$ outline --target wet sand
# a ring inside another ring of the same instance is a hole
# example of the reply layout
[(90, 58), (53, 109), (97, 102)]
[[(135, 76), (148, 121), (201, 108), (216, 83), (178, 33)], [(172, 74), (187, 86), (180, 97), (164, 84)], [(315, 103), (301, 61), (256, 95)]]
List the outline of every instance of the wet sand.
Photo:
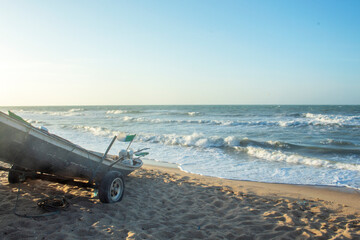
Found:
[(340, 191), (330, 188), (258, 183), (242, 181), (235, 181), (202, 176), (183, 172), (177, 169), (148, 165), (126, 177), (125, 176), (126, 190), (123, 200), (115, 204), (103, 204), (93, 197), (93, 190), (74, 185), (64, 184), (43, 180), (28, 180), (21, 184), (17, 213), (31, 215), (43, 213), (36, 203), (41, 198), (57, 195), (65, 196), (70, 204), (68, 209), (52, 216), (36, 218), (25, 218), (16, 216), (13, 211), (17, 195), (17, 184), (9, 184), (7, 180), (7, 172), (0, 172), (0, 239), (175, 239), (360, 239), (360, 194), (356, 191)]

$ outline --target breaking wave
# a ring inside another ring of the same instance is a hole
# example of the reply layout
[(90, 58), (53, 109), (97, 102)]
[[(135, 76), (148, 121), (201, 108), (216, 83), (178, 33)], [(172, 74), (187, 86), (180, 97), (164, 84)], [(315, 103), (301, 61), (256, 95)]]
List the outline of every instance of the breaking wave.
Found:
[[(263, 142), (250, 139), (233, 136), (222, 137), (216, 136), (205, 136), (203, 133), (195, 133), (188, 135), (166, 134), (155, 135), (153, 134), (138, 134), (136, 141), (156, 143), (167, 145), (177, 145), (185, 147), (213, 148), (234, 149), (238, 150), (237, 147), (255, 147), (263, 149), (278, 150), (304, 153), (311, 154), (321, 154), (354, 155), (360, 155), (360, 150), (356, 148), (340, 148), (328, 146), (324, 147), (318, 146), (310, 146), (300, 145), (279, 141), (267, 141)], [(85, 132), (89, 132), (94, 135), (111, 137), (118, 134), (119, 132), (104, 127), (76, 125), (71, 128)], [(350, 146), (356, 146), (355, 144), (349, 142), (345, 143)]]
[(119, 114), (123, 114), (128, 112), (129, 111), (121, 110), (110, 110), (105, 113), (107, 114), (115, 114), (115, 115)]
[[(341, 163), (337, 163), (333, 161), (310, 157), (302, 156), (301, 154), (287, 151), (294, 150), (302, 148), (306, 149), (307, 147), (277, 141), (259, 142), (249, 139), (240, 139), (233, 136), (229, 136), (225, 138), (217, 137), (206, 137), (203, 135), (198, 133), (194, 133), (190, 135), (178, 136), (174, 134), (155, 136), (140, 135), (140, 141), (156, 143), (160, 143), (168, 145), (178, 145), (186, 147), (217, 148), (227, 148), (242, 152), (248, 155), (265, 161), (282, 162), (293, 164), (310, 165), (308, 166), (322, 167), (360, 171), (360, 164)], [(340, 154), (349, 153), (356, 154), (360, 154), (360, 151), (356, 150), (351, 150), (347, 152), (343, 150), (322, 148), (318, 148), (313, 151), (333, 152)]]
[(125, 122), (135, 122), (152, 123), (161, 124), (165, 123), (184, 124), (204, 124), (211, 125), (234, 126), (266, 126), (270, 127), (274, 126), (283, 127), (296, 127), (319, 126), (345, 126), (360, 127), (360, 122), (356, 117), (346, 119), (340, 118), (337, 120), (321, 120), (317, 118), (308, 120), (301, 119), (297, 120), (279, 120), (281, 121), (269, 120), (242, 121), (226, 120), (216, 120), (194, 119), (175, 120), (169, 119), (162, 119), (158, 118), (154, 119), (143, 117), (137, 117), (125, 116), (121, 119)]
[(162, 124), (166, 123), (183, 124), (205, 124), (216, 125), (220, 125), (223, 124), (219, 121), (213, 120), (178, 120), (162, 119), (156, 118), (158, 119), (151, 119), (143, 117), (134, 117), (126, 116), (121, 119), (125, 122), (138, 122), (149, 123)]
[(339, 115), (332, 115), (320, 114), (306, 113), (302, 115), (304, 116), (303, 117), (309, 120), (309, 124), (314, 125), (329, 125), (348, 126), (360, 126), (360, 116), (358, 115), (349, 116)]
[(213, 125), (234, 126), (242, 126), (240, 125), (247, 126), (280, 126), (283, 124), (282, 123), (274, 121), (241, 121), (219, 120), (207, 120), (201, 119), (195, 120), (180, 120), (162, 119), (156, 118), (158, 119), (153, 119), (142, 117), (137, 117), (125, 116), (121, 119), (125, 122), (138, 122), (149, 123), (162, 124), (166, 123), (183, 124), (202, 124)]
[(107, 112), (106, 110), (106, 115), (114, 115), (129, 114), (137, 114), (142, 113), (141, 111), (127, 110), (108, 110)]
[(37, 114), (42, 115), (59, 116), (83, 116), (84, 114), (84, 109), (82, 108), (75, 108), (65, 111), (42, 111), (36, 110), (38, 111), (24, 110), (16, 110), (15, 112), (18, 114), (26, 113), (27, 114)]
[(292, 164), (306, 165), (311, 166), (318, 167), (322, 167), (347, 170), (358, 171), (360, 172), (360, 165), (358, 164), (341, 163), (327, 160), (310, 157), (303, 156), (296, 154), (285, 153), (279, 150), (271, 150), (260, 148), (250, 146), (248, 147), (236, 147), (237, 150), (244, 152), (251, 156), (262, 160), (276, 162), (284, 162)]
[(355, 146), (353, 147), (359, 146), (351, 142), (343, 140), (326, 139), (326, 140), (319, 142), (324, 145), (342, 146), (348, 147), (351, 146)]
[(89, 126), (88, 126), (77, 125), (72, 127), (73, 129), (82, 131), (86, 132), (90, 132), (92, 134), (96, 136), (107, 136), (114, 135), (115, 132), (103, 127)]
[(199, 112), (187, 112), (187, 115), (191, 116), (195, 116), (200, 115), (202, 114)]
[(82, 108), (74, 108), (72, 109), (71, 109), (67, 112), (81, 112), (85, 110)]

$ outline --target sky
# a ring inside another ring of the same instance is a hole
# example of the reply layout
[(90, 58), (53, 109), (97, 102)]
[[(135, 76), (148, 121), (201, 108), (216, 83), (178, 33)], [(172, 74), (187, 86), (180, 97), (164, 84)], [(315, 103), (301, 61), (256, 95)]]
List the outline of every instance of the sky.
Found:
[(360, 1), (304, 0), (266, 0), (261, 1), (251, 0), (173, 0), (112, 1), (70, 0), (57, 1), (39, 0), (0, 0), (0, 106), (53, 105), (121, 105), (218, 104), (360, 104)]

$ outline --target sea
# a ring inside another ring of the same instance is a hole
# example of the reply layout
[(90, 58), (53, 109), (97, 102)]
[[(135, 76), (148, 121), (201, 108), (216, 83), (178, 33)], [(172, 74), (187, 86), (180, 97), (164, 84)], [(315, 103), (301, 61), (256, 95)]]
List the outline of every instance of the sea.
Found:
[[(11, 110), (36, 127), (45, 127), (52, 133), (90, 150), (105, 152), (113, 137), (121, 133), (137, 135), (130, 147), (134, 149), (149, 148), (149, 154), (145, 160), (161, 163), (176, 163), (180, 169), (187, 172), (220, 178), (255, 181), (261, 182), (344, 187), (360, 190), (360, 106), (340, 105), (323, 106), (317, 105), (187, 105), (155, 106), (66, 106), (0, 107), (0, 111), (5, 112)], [(115, 154), (129, 145), (124, 142), (117, 142), (109, 152)]]

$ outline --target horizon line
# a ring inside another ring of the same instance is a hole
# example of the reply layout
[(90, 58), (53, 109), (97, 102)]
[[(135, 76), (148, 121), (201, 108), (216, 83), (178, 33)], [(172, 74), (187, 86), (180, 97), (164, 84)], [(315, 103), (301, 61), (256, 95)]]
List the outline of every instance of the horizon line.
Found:
[(78, 105), (74, 104), (76, 105), (8, 105), (0, 106), (1, 108), (12, 107), (86, 107), (105, 106), (359, 106), (360, 104), (101, 104), (95, 105), (91, 104), (87, 105)]

